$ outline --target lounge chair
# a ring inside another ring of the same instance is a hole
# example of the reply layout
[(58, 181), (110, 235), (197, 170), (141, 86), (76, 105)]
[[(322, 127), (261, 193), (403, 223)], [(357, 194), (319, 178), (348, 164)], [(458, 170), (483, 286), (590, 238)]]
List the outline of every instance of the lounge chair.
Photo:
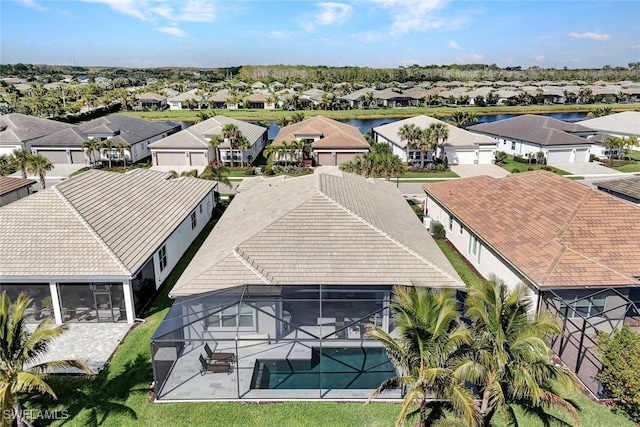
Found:
[(210, 363), (206, 361), (204, 357), (200, 354), (199, 358), (201, 365), (200, 374), (203, 375), (207, 373), (223, 373), (221, 372), (231, 373), (231, 364), (222, 362)]
[(210, 348), (206, 342), (204, 348), (207, 355), (207, 362), (222, 362), (235, 363), (235, 354), (230, 352), (218, 352), (214, 353)]

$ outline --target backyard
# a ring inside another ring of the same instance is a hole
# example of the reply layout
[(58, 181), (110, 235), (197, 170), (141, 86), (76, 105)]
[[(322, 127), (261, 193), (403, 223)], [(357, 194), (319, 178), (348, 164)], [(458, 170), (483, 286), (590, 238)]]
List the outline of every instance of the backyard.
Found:
[[(47, 411), (58, 410), (60, 414), (68, 414), (68, 419), (55, 421), (51, 420), (37, 420), (36, 425), (91, 426), (156, 426), (209, 425), (232, 426), (389, 426), (393, 424), (400, 409), (400, 404), (384, 403), (370, 403), (297, 402), (260, 404), (242, 403), (174, 403), (156, 404), (150, 403), (150, 384), (152, 380), (152, 371), (150, 351), (150, 339), (173, 302), (168, 297), (168, 292), (212, 229), (214, 224), (209, 224), (204, 230), (178, 264), (150, 306), (142, 322), (133, 328), (116, 352), (107, 368), (94, 378), (59, 376), (50, 378), (50, 384), (59, 397), (56, 401), (40, 397), (30, 399), (25, 405), (26, 409)], [(573, 401), (580, 409), (583, 425), (587, 427), (607, 426), (633, 427), (633, 423), (621, 415), (614, 414), (608, 407), (594, 403), (585, 395), (577, 391), (562, 394)], [(454, 250), (444, 242), (438, 242), (465, 282), (479, 279)], [(537, 427), (543, 424), (520, 411), (521, 426)]]

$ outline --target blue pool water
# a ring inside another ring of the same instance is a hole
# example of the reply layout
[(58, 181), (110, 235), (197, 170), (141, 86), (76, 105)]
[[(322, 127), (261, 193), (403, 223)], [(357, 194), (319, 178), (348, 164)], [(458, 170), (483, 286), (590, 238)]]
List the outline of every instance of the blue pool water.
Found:
[(269, 359), (257, 360), (252, 381), (252, 388), (259, 389), (375, 389), (385, 380), (395, 375), (394, 367), (383, 348), (345, 347), (334, 347), (332, 348), (313, 348), (311, 360), (289, 360), (283, 359), (277, 360)]

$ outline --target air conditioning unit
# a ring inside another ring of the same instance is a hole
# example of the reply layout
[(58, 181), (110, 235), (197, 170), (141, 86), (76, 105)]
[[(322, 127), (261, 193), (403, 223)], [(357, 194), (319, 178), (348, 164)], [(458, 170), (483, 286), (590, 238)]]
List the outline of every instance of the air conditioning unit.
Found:
[(434, 235), (434, 230), (435, 226), (440, 224), (440, 222), (436, 220), (432, 220), (430, 223), (429, 230), (430, 234)]
[(423, 225), (426, 227), (424, 228), (430, 229), (431, 226), (432, 218), (425, 216), (423, 219)]

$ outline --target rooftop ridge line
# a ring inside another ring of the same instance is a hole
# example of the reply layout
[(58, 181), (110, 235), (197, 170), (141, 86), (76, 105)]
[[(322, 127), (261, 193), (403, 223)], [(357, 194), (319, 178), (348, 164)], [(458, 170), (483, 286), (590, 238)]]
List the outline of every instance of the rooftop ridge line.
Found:
[(123, 272), (130, 276), (133, 274), (129, 270), (103, 239), (99, 235), (90, 225), (86, 220), (71, 203), (60, 191), (55, 185), (52, 188), (54, 192), (63, 202), (74, 215), (83, 225), (96, 240), (105, 250), (112, 259), (113, 259)]
[(238, 246), (236, 246), (233, 251), (233, 255), (244, 265), (266, 284), (277, 284), (269, 279), (259, 271), (251, 264), (241, 255), (237, 252), (240, 250)]
[(419, 254), (390, 235), (346, 207), (334, 200), (325, 193), (321, 192), (322, 195), (328, 200), (361, 222), (380, 234), (387, 239), (432, 268), (455, 282), (458, 282), (458, 280)]

